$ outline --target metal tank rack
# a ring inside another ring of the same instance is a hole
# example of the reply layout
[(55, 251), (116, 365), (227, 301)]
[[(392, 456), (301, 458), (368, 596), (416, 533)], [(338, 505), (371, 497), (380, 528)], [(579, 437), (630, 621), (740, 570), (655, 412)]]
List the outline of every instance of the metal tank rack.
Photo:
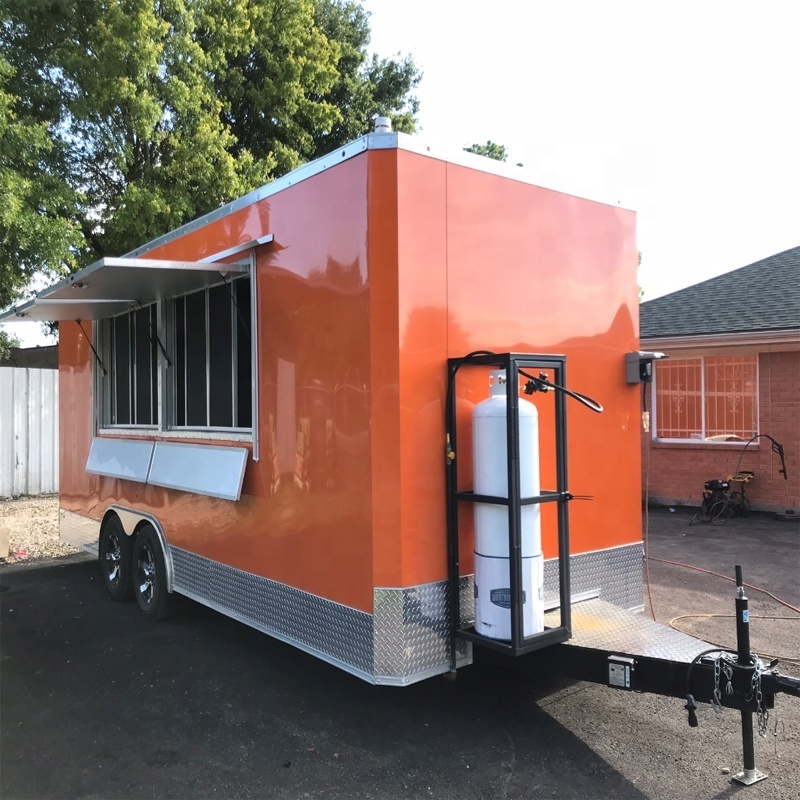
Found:
[[(462, 367), (491, 367), (505, 370), (507, 376), (517, 376), (521, 370), (536, 370), (552, 373), (554, 384), (565, 386), (565, 356), (510, 353), (497, 354), (481, 351), (461, 358), (448, 358), (448, 369), (446, 469), (448, 562), (450, 605), (451, 653), (456, 654), (456, 641), (460, 639), (513, 656), (518, 656), (566, 641), (571, 637), (571, 607), (569, 554), (569, 519), (568, 504), (572, 497), (567, 488), (567, 447), (566, 398), (563, 392), (554, 392), (556, 488), (531, 497), (520, 497), (520, 444), (518, 411), (519, 405), (518, 391), (508, 391), (506, 418), (506, 463), (508, 479), (508, 497), (491, 496), (458, 490), (458, 448), (456, 423), (457, 374)], [(507, 641), (488, 638), (476, 632), (474, 626), (464, 627), (460, 624), (461, 616), (459, 588), (460, 555), (459, 550), (459, 506), (461, 502), (496, 504), (508, 507), (511, 638)], [(523, 613), (521, 510), (524, 505), (557, 503), (557, 526), (560, 623), (528, 636), (524, 636)]]

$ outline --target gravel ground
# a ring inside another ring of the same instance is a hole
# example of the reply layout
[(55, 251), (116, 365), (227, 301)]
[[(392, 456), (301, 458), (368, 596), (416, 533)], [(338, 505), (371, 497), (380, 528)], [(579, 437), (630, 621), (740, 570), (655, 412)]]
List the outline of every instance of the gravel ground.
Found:
[(0, 551), (0, 560), (9, 563), (55, 557), (77, 553), (77, 549), (59, 540), (58, 525), (58, 495), (21, 498), (0, 502), (0, 531), (5, 530), (9, 543), (9, 552), (6, 558), (1, 557), (5, 554)]

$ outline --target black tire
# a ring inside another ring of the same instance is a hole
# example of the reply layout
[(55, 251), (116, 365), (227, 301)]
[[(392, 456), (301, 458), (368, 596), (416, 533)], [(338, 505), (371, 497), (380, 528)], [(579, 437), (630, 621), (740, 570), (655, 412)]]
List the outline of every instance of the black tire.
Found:
[(700, 523), (705, 524), (712, 522), (712, 511), (714, 508), (717, 501), (713, 496), (703, 498), (702, 504), (696, 515)]
[(98, 550), (102, 578), (109, 596), (115, 601), (122, 602), (131, 600), (133, 596), (132, 565), (133, 541), (125, 532), (121, 522), (115, 514), (109, 518), (102, 527), (100, 534)]
[(165, 561), (160, 541), (154, 528), (149, 524), (142, 527), (137, 536), (133, 546), (132, 573), (133, 591), (144, 617), (153, 621), (163, 619), (166, 613), (168, 596)]
[(734, 504), (736, 515), (746, 517), (750, 515), (751, 511), (751, 505), (749, 499), (741, 492), (736, 491), (732, 493), (732, 500)]
[(721, 525), (726, 523), (734, 513), (734, 507), (732, 502), (728, 498), (718, 500), (713, 504), (710, 510), (710, 516), (712, 524)]

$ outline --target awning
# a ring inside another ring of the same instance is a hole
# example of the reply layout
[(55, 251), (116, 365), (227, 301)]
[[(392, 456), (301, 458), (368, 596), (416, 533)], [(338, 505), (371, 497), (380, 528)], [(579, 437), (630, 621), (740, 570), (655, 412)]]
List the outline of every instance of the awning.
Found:
[[(219, 282), (222, 276), (234, 276), (248, 272), (249, 264), (239, 262), (177, 261), (137, 258), (103, 258), (55, 285), (39, 292), (36, 298), (1, 315), (0, 321), (35, 320), (39, 321), (94, 320), (124, 312), (133, 306), (146, 305), (155, 301), (184, 294)], [(214, 258), (223, 258), (273, 239), (270, 235), (218, 254)]]

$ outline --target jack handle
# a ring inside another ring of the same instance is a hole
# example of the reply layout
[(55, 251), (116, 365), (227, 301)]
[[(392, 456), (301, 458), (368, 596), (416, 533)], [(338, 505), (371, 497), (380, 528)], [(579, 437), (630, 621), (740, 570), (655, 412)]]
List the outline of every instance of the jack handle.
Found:
[(696, 712), (698, 707), (695, 699), (692, 694), (687, 694), (686, 697), (687, 702), (684, 707), (688, 713), (688, 723), (690, 727), (694, 728), (698, 727), (698, 720)]

